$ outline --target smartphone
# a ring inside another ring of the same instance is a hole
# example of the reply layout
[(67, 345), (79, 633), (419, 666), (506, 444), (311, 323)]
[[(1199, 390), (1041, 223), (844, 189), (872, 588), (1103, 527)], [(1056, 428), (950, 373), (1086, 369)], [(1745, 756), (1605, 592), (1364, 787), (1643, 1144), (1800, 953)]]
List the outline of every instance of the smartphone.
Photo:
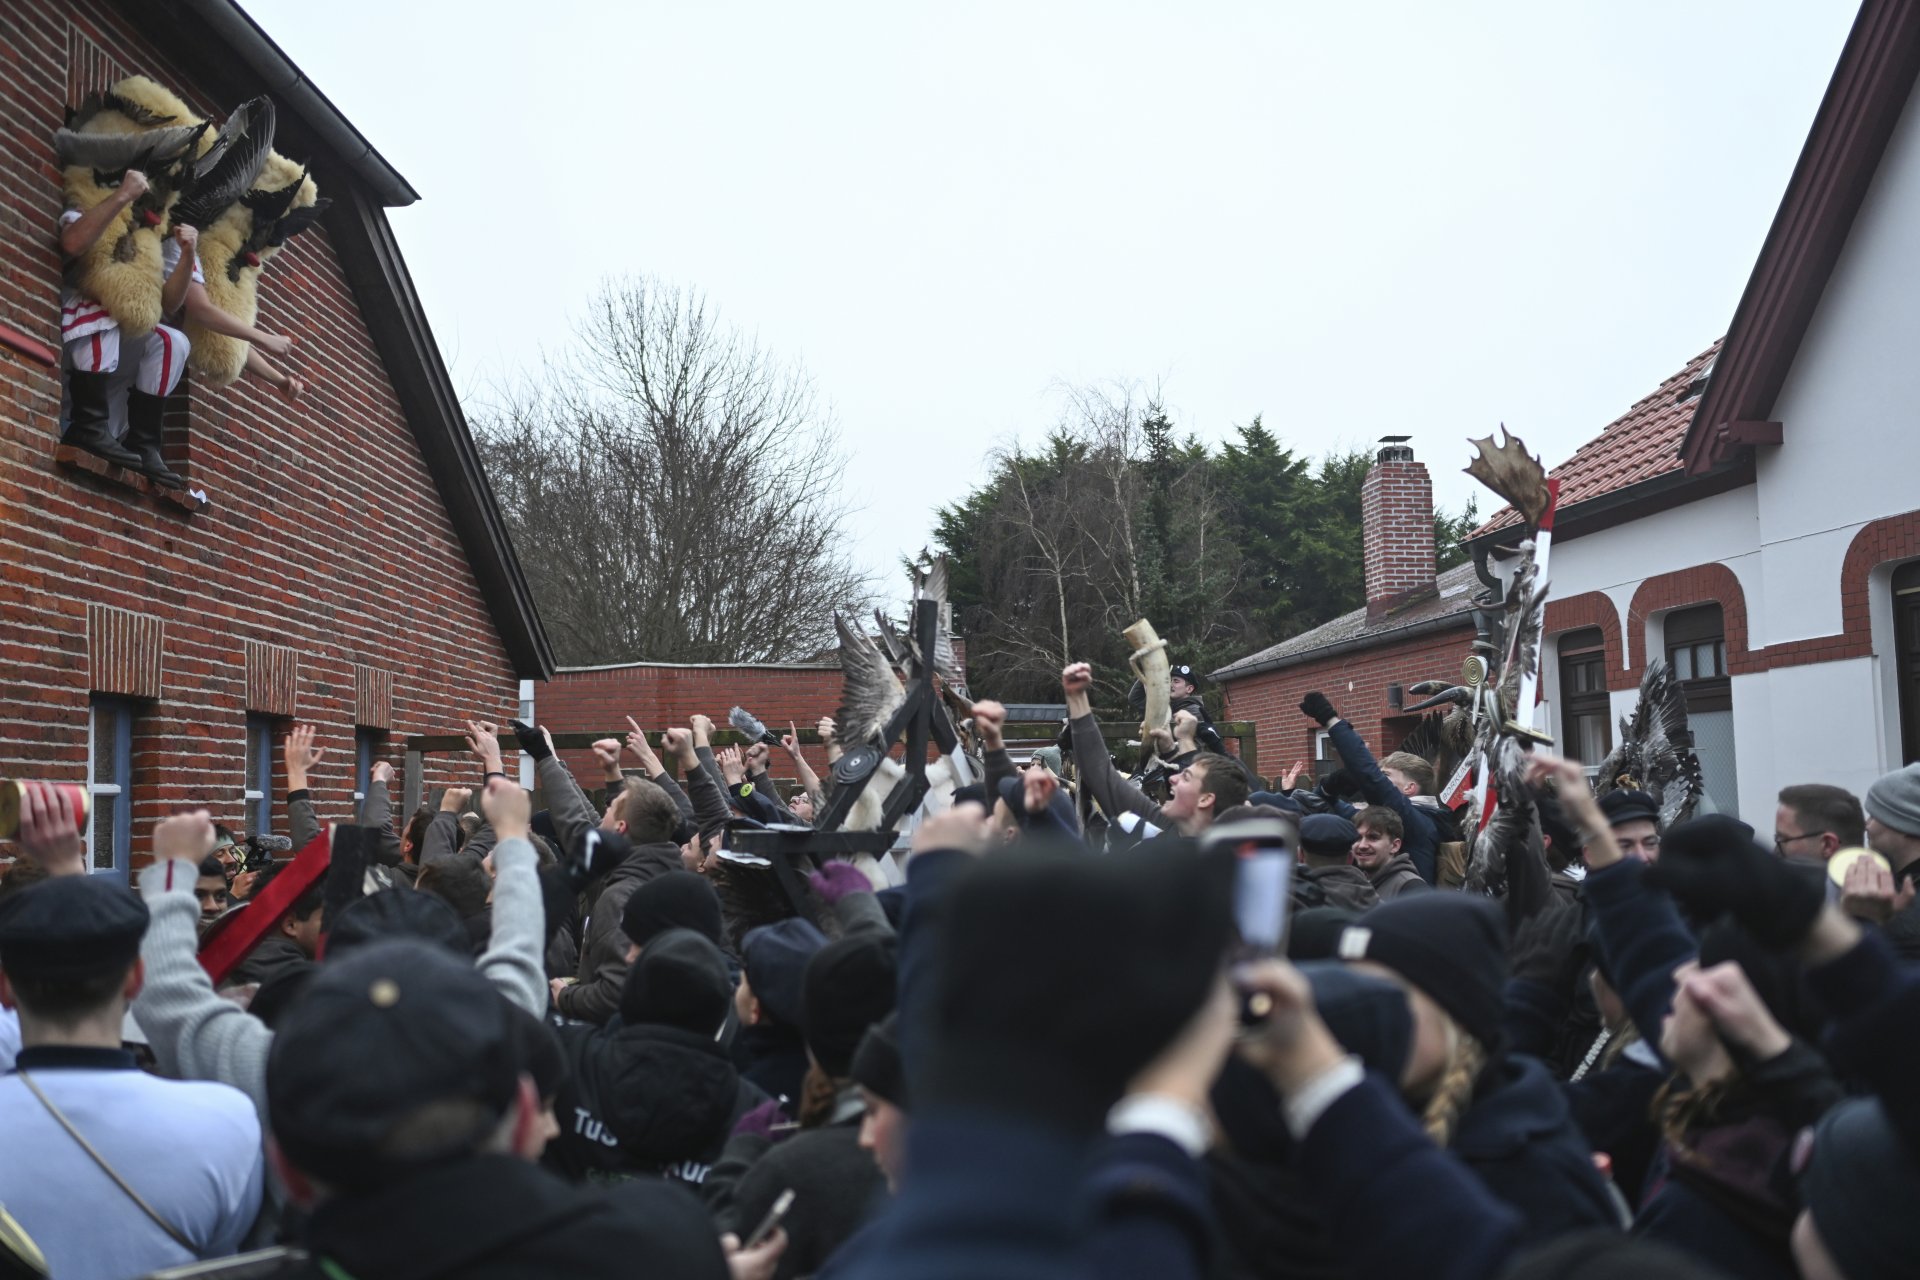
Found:
[(764, 1244), (779, 1227), (795, 1200), (796, 1192), (793, 1188), (788, 1188), (777, 1197), (768, 1212), (741, 1248), (750, 1250)]
[[(1292, 821), (1274, 818), (1256, 818), (1216, 826), (1208, 833), (1207, 846), (1214, 848), (1226, 847), (1235, 855), (1234, 918), (1238, 937), (1233, 959), (1239, 964), (1284, 954), (1291, 907), (1290, 893), (1298, 846), (1298, 828)], [(1269, 1011), (1267, 996), (1256, 993), (1242, 995), (1241, 1023), (1250, 1024), (1262, 1021)]]

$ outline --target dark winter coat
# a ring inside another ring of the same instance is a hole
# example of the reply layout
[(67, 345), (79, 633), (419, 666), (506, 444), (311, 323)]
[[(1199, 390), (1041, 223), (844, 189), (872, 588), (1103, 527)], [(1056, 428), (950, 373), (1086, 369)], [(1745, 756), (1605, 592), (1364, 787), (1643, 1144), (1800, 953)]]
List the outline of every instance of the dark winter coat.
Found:
[[(745, 1237), (753, 1231), (783, 1191), (791, 1187), (797, 1194), (783, 1224), (790, 1240), (775, 1276), (781, 1278), (808, 1276), (819, 1270), (835, 1250), (852, 1237), (885, 1197), (885, 1179), (871, 1153), (858, 1145), (860, 1116), (801, 1132), (775, 1145), (756, 1135), (743, 1135), (730, 1142), (724, 1162), (744, 1164), (744, 1170), (729, 1188), (714, 1188), (710, 1197), (718, 1229)], [(726, 1175), (716, 1166), (716, 1180)]]
[(1571, 1231), (1589, 1227), (1619, 1227), (1621, 1215), (1593, 1161), (1591, 1147), (1575, 1122), (1558, 1084), (1537, 1059), (1512, 1054), (1489, 1070), (1455, 1130), (1448, 1148), (1474, 1171), (1495, 1195), (1522, 1214), (1522, 1244), (1541, 1244)]
[(697, 1280), (727, 1280), (730, 1272), (710, 1222), (698, 1201), (683, 1189), (656, 1182), (634, 1182), (604, 1189), (574, 1188), (547, 1171), (508, 1155), (490, 1155), (432, 1168), (374, 1195), (340, 1197), (316, 1207), (301, 1241), (308, 1255), (292, 1254), (271, 1270), (236, 1262), (233, 1272), (250, 1280), (332, 1280), (343, 1273), (357, 1280), (520, 1280), (532, 1276), (564, 1276), (574, 1280), (625, 1280), (637, 1273)]
[(1349, 864), (1323, 867), (1301, 867), (1296, 871), (1292, 894), (1297, 908), (1302, 909), (1324, 906), (1335, 907), (1359, 913), (1378, 905), (1380, 899), (1368, 877), (1357, 867)]
[(1364, 742), (1350, 723), (1342, 719), (1334, 722), (1328, 730), (1331, 742), (1347, 769), (1357, 781), (1367, 803), (1392, 808), (1400, 817), (1404, 828), (1402, 851), (1411, 861), (1421, 878), (1431, 884), (1435, 881), (1439, 831), (1433, 811), (1404, 794), (1388, 780)]
[(1368, 874), (1368, 878), (1380, 900), (1384, 902), (1405, 894), (1429, 891), (1432, 887), (1426, 880), (1422, 879), (1411, 859), (1404, 851), (1393, 857), (1377, 871)]
[(619, 926), (626, 901), (641, 884), (682, 866), (678, 846), (668, 841), (634, 845), (627, 857), (606, 876), (596, 889), (589, 890), (591, 902), (584, 924), (584, 937), (576, 983), (564, 988), (554, 1005), (567, 1018), (599, 1024), (607, 1021), (617, 1011), (629, 966), (625, 955), (630, 944)]
[(721, 1155), (740, 1115), (767, 1099), (763, 1092), (743, 1079), (712, 1038), (664, 1025), (613, 1025), (602, 1027), (572, 1026), (560, 1033), (571, 1072), (554, 1107), (562, 1132), (549, 1149), (548, 1163), (576, 1179), (604, 1180), (657, 1175), (698, 1188)]
[(803, 1038), (798, 1030), (777, 1024), (763, 1024), (739, 1027), (732, 1041), (731, 1056), (741, 1076), (769, 1096), (781, 1100), (790, 1114), (797, 1109), (809, 1061)]
[(283, 934), (273, 933), (262, 939), (229, 975), (223, 985), (235, 985), (253, 983), (264, 983), (285, 973), (309, 967), (314, 963), (293, 939)]

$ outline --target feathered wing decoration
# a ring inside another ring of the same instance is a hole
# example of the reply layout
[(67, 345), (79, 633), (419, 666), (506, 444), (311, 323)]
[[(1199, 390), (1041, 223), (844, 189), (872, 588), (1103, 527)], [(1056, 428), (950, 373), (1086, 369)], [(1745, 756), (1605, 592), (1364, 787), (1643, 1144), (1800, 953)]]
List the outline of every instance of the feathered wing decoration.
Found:
[(1518, 707), (1520, 683), (1526, 673), (1537, 672), (1549, 584), (1538, 576), (1532, 541), (1520, 543), (1522, 562), (1509, 589), (1508, 598), (1513, 602), (1508, 608), (1506, 621), (1509, 657), (1500, 673), (1499, 686), (1500, 700), (1508, 718), (1525, 723), (1531, 708)]
[(1492, 816), (1473, 840), (1464, 887), (1470, 892), (1498, 897), (1508, 889), (1507, 860), (1516, 844), (1526, 842), (1534, 808), (1524, 783), (1527, 754), (1516, 738), (1503, 734), (1497, 736), (1490, 748), (1489, 767), (1494, 790), (1499, 798)]
[[(909, 566), (914, 582), (914, 601), (931, 600), (936, 603), (939, 618), (931, 667), (945, 685), (964, 698), (968, 697), (964, 676), (959, 666), (953, 640), (952, 613), (949, 597), (949, 566), (946, 554), (934, 555), (924, 547), (919, 558)], [(908, 636), (908, 646), (912, 646), (912, 638)]]
[[(202, 228), (198, 247), (209, 297), (220, 309), (250, 325), (258, 322), (258, 271), (294, 234), (310, 225), (329, 204), (321, 197), (304, 167), (276, 152), (268, 151), (255, 184)], [(189, 322), (186, 329), (192, 346), (188, 362), (201, 384), (217, 388), (231, 384), (245, 369), (250, 344)]]
[(842, 701), (835, 718), (841, 740), (848, 745), (871, 742), (878, 738), (893, 715), (905, 702), (905, 689), (886, 657), (872, 639), (853, 627), (836, 611), (834, 620), (843, 675)]
[(98, 194), (87, 192), (88, 208), (112, 192), (127, 169), (143, 169), (155, 155), (174, 155), (184, 151), (197, 134), (194, 126), (160, 128), (144, 133), (83, 133), (66, 127), (55, 132), (52, 143), (56, 164), (63, 169), (81, 168), (94, 170), (92, 186), (99, 188)]
[(1617, 789), (1642, 790), (1652, 795), (1660, 809), (1663, 827), (1690, 818), (1704, 787), (1698, 759), (1691, 747), (1684, 690), (1663, 658), (1651, 658), (1642, 677), (1638, 701), (1631, 716), (1620, 721), (1620, 741), (1600, 765), (1594, 786), (1596, 797)]
[(211, 147), (197, 160), (189, 182), (173, 212), (174, 224), (203, 228), (253, 188), (265, 165), (274, 139), (276, 116), (271, 100), (261, 96), (237, 107), (229, 116)]

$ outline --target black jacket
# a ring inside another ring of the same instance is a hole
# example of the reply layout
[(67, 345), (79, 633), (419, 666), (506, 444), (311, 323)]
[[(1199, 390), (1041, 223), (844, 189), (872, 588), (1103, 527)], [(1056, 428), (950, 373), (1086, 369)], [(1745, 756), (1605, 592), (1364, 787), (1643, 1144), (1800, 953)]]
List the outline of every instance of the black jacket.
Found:
[(617, 1022), (601, 1028), (569, 1025), (560, 1032), (571, 1071), (554, 1108), (563, 1133), (548, 1150), (548, 1164), (572, 1177), (598, 1180), (657, 1175), (698, 1187), (721, 1154), (740, 1115), (767, 1099), (762, 1091), (742, 1078), (712, 1038), (661, 1024), (622, 1025)]
[(740, 1027), (732, 1042), (731, 1056), (742, 1077), (771, 1097), (781, 1099), (789, 1115), (797, 1111), (809, 1062), (803, 1038), (797, 1030), (775, 1023)]
[(230, 974), (223, 985), (263, 983), (287, 971), (309, 967), (314, 963), (293, 939), (277, 932), (262, 939)]
[(1557, 1082), (1537, 1059), (1512, 1054), (1488, 1071), (1448, 1145), (1497, 1197), (1520, 1212), (1524, 1220), (1521, 1244), (1543, 1244), (1570, 1231), (1591, 1227), (1619, 1227), (1621, 1215), (1593, 1161), (1591, 1146), (1578, 1128)]
[(590, 905), (586, 911), (577, 982), (562, 989), (554, 1007), (567, 1018), (599, 1024), (608, 1021), (617, 1011), (628, 968), (626, 957), (628, 940), (619, 926), (626, 901), (641, 884), (682, 866), (679, 847), (669, 841), (634, 845), (626, 858), (589, 891)]
[(603, 1190), (572, 1187), (538, 1167), (508, 1156), (493, 1155), (435, 1167), (377, 1193), (330, 1200), (314, 1210), (303, 1240), (308, 1255), (291, 1254), (272, 1270), (247, 1269), (248, 1280), (327, 1280), (343, 1271), (355, 1280), (517, 1280), (533, 1276), (565, 1276), (573, 1280), (621, 1280), (636, 1275), (727, 1280), (730, 1272), (710, 1222), (697, 1200), (684, 1190), (657, 1182), (634, 1182)]

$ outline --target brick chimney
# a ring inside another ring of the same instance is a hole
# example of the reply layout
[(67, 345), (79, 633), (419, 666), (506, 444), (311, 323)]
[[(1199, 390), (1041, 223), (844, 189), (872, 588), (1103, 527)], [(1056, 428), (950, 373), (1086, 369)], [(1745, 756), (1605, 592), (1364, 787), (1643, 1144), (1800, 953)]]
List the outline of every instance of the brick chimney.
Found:
[(1416, 460), (1405, 436), (1384, 436), (1376, 461), (1363, 482), (1361, 501), (1367, 616), (1371, 623), (1408, 604), (1435, 594), (1436, 556), (1433, 528), (1433, 492), (1426, 466)]

